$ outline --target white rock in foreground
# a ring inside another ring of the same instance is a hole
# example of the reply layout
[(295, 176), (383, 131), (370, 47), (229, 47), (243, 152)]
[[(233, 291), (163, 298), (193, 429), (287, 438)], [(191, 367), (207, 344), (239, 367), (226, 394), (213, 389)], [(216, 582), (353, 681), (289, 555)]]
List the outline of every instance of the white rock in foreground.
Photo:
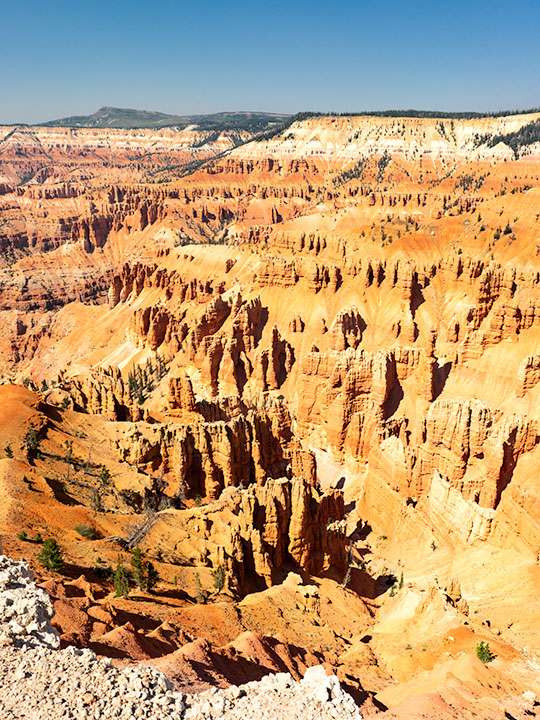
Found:
[(336, 676), (327, 676), (322, 666), (309, 668), (299, 683), (288, 673), (269, 674), (258, 681), (221, 690), (215, 689), (196, 695), (173, 692), (170, 681), (157, 670), (141, 665), (119, 670), (108, 659), (98, 658), (92, 651), (73, 648), (59, 649), (59, 637), (50, 624), (52, 609), (49, 597), (35, 585), (27, 566), (0, 555), (0, 720), (107, 720), (111, 719), (132, 720), (267, 720), (361, 720), (361, 715), (351, 697), (343, 691)]

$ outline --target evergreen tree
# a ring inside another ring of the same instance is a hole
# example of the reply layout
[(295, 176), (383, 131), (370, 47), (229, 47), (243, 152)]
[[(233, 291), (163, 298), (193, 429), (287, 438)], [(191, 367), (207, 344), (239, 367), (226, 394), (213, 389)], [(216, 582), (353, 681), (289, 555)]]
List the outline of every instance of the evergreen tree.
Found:
[(96, 513), (100, 513), (104, 512), (104, 507), (102, 499), (101, 488), (92, 488), (91, 507)]
[(160, 579), (159, 573), (154, 566), (152, 562), (148, 562), (146, 572), (147, 589), (150, 593)]
[(151, 592), (159, 580), (159, 574), (152, 562), (144, 559), (143, 554), (140, 548), (136, 547), (131, 553), (131, 570), (134, 581), (138, 588), (143, 591)]
[(131, 572), (135, 583), (139, 589), (143, 590), (147, 589), (146, 575), (144, 566), (145, 564), (142, 557), (142, 553), (141, 548), (137, 547), (131, 551)]
[(220, 591), (221, 592), (225, 585), (226, 575), (224, 568), (220, 564), (212, 573), (214, 581), (214, 587), (219, 595)]
[(51, 538), (44, 541), (41, 549), (38, 555), (39, 562), (47, 569), (53, 572), (61, 572), (64, 562), (62, 552), (55, 539)]
[(476, 653), (478, 658), (484, 663), (489, 663), (493, 661), (495, 657), (491, 651), (488, 643), (483, 641), (481, 641), (476, 647)]
[(35, 427), (33, 422), (30, 422), (28, 429), (26, 433), (23, 438), (23, 443), (22, 447), (27, 450), (26, 451), (28, 459), (31, 459), (39, 455), (38, 451), (41, 443), (41, 439), (37, 430)]
[(102, 486), (106, 486), (110, 484), (111, 473), (110, 472), (105, 466), (102, 466), (98, 478)]
[(204, 593), (201, 582), (199, 573), (197, 572), (195, 575), (195, 596), (197, 604), (203, 604), (205, 599)]
[(120, 555), (118, 555), (116, 568), (113, 577), (113, 582), (115, 594), (115, 597), (127, 597), (129, 594), (129, 572), (124, 563)]

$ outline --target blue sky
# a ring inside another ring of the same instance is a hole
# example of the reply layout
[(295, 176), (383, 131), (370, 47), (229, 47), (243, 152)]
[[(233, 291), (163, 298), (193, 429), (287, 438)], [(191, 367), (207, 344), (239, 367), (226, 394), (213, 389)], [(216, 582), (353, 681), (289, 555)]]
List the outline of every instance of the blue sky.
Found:
[(89, 114), (103, 104), (184, 114), (225, 110), (254, 110), (282, 112), (406, 108), (453, 110), (491, 110), (540, 106), (540, 0), (515, 2), (411, 1), (373, 2), (369, 0), (262, 2), (191, 0), (146, 2), (118, 0), (0, 0), (0, 122), (38, 122), (73, 114)]

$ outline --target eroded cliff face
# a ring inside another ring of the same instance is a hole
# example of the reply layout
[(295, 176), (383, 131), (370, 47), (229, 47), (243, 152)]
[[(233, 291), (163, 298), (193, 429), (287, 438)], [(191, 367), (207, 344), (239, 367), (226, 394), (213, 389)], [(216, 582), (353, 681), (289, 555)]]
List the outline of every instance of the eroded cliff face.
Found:
[[(387, 591), (379, 578), (411, 577), (411, 592), (428, 577), (426, 601), (406, 599), (421, 627), (425, 613), (471, 620), (467, 598), (483, 596), (490, 613), (503, 615), (495, 584), (486, 589), (471, 571), (508, 553), (527, 569), (527, 588), (535, 586), (540, 544), (540, 497), (537, 480), (540, 427), (539, 144), (529, 144), (516, 151), (496, 139), (539, 119), (537, 115), (466, 121), (364, 118), (310, 118), (263, 142), (245, 144), (174, 181), (152, 185), (128, 163), (98, 183), (44, 172), (21, 184), (6, 176), (0, 192), (2, 319), (6, 331), (0, 342), (0, 365), (5, 377), (40, 393), (46, 440), (80, 425), (95, 440), (98, 466), (85, 475), (83, 462), (64, 484), (84, 509), (99, 499), (105, 511), (104, 536), (120, 537), (118, 517), (148, 511), (161, 517), (142, 534), (146, 551), (159, 554), (171, 577), (177, 565), (209, 571), (224, 567), (230, 592), (239, 596), (264, 587), (274, 590), (289, 569), (353, 586), (373, 600)], [(115, 468), (111, 485), (92, 488), (100, 464)], [(48, 502), (66, 500), (43, 467)], [(398, 674), (403, 671), (383, 643), (373, 651)], [(499, 631), (518, 644), (522, 630), (512, 624)], [(513, 570), (505, 565), (500, 587)], [(81, 455), (95, 451), (81, 444)]]
[[(230, 591), (243, 592), (257, 584), (269, 587), (284, 580), (286, 567), (295, 567), (313, 575), (320, 575), (331, 568), (346, 572), (346, 547), (343, 494), (335, 489), (321, 494), (302, 479), (274, 479), (243, 489), (230, 487), (222, 493), (219, 502), (185, 512), (179, 518), (170, 517), (152, 534), (148, 535), (144, 543), (151, 545), (155, 540), (162, 547), (164, 556), (172, 560), (179, 555), (194, 565), (205, 565), (224, 568)], [(182, 529), (179, 533), (179, 519)]]
[[(321, 449), (358, 472), (369, 472), (364, 498), (380, 483), (404, 498), (428, 496), (437, 472), (471, 507), (496, 512), (503, 495), (536, 443), (534, 397), (538, 378), (534, 339), (540, 318), (539, 275), (530, 256), (538, 226), (537, 145), (524, 146), (517, 154), (497, 139), (538, 119), (526, 115), (462, 121), (376, 118), (314, 118), (299, 122), (271, 139), (242, 146), (178, 181), (157, 186), (112, 182), (104, 188), (45, 171), (15, 187), (6, 176), (1, 192), (6, 266), (2, 310), (8, 331), (1, 353), (5, 369), (49, 380), (59, 373), (58, 397), (68, 406), (119, 421), (175, 420), (237, 423), (272, 396), (284, 396), (294, 463)], [(107, 150), (127, 157), (154, 143), (161, 154), (212, 148), (187, 131), (109, 131), (42, 128), (7, 132), (2, 145), (4, 168), (48, 143), (66, 156)], [(134, 385), (127, 376), (152, 358), (160, 357), (160, 376)], [(471, 446), (467, 433), (481, 432), (486, 436)], [(118, 166), (125, 181), (132, 180), (127, 166)], [(111, 369), (87, 373), (89, 365)], [(496, 377), (502, 393), (491, 392)], [(501, 372), (487, 372), (500, 362)]]

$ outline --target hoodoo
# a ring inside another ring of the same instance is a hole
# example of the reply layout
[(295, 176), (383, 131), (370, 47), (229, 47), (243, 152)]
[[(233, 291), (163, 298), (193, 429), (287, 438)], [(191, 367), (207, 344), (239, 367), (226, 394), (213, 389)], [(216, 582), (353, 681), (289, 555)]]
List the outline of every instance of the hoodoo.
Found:
[[(91, 115), (69, 115), (59, 95), (91, 103), (95, 91), (174, 104), (228, 105), (251, 88), (246, 106), (267, 108), (273, 97), (311, 107), (326, 96), (344, 110), (359, 98), (408, 97), (426, 107), (435, 87), (448, 107), (474, 97), (489, 103), (488, 67), (464, 47), (448, 49), (461, 33), (487, 38), (485, 57), (498, 62), (492, 85), (512, 105), (537, 62), (538, 7), (499, 29), (498, 9), (452, 6), (452, 16), (388, 2), (383, 10), (363, 4), (277, 8), (273, 24), (257, 5), (210, 3), (202, 19), (190, 4), (166, 3), (152, 10), (118, 1), (98, 23), (91, 8), (47, 8), (46, 14), (22, 16), (16, 3), (3, 11), (6, 58), (13, 66), (0, 114), (0, 231), (0, 720), (147, 718), (151, 720), (524, 720), (540, 716), (540, 336), (540, 110), (488, 112), (382, 111), (350, 113), (233, 111), (186, 115), (104, 106)], [(59, 121), (13, 124), (24, 93)], [(504, 88), (507, 57), (515, 64), (511, 96)]]

